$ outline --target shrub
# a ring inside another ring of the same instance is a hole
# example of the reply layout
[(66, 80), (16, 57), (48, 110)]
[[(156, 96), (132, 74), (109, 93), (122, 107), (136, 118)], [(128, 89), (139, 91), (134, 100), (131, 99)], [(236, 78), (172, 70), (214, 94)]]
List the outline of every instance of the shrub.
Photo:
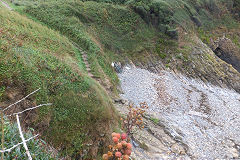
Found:
[(240, 0), (233, 0), (233, 7), (232, 12), (239, 17), (237, 18), (240, 18)]
[[(171, 36), (173, 35), (169, 29), (168, 25), (173, 23), (174, 22), (172, 16), (173, 18), (173, 13), (170, 8), (170, 5), (167, 3), (163, 1), (155, 1), (149, 0), (151, 1), (139, 0), (141, 1), (135, 0), (128, 4), (134, 9), (135, 12), (139, 14), (144, 21), (148, 24), (150, 24), (154, 26), (158, 29), (163, 33), (169, 34)], [(176, 36), (172, 37), (175, 38), (176, 38)]]
[[(113, 145), (109, 145), (109, 151), (105, 154), (103, 154), (102, 159), (105, 160), (118, 160), (120, 159), (125, 160), (129, 160), (129, 156), (131, 155), (132, 149), (132, 144), (130, 142), (130, 138), (127, 138), (127, 134), (122, 132), (121, 137), (119, 133), (112, 133), (112, 138), (114, 143)], [(127, 143), (126, 141), (127, 139)]]
[(164, 53), (159, 53), (160, 58), (165, 59), (167, 55)]
[(146, 103), (142, 103), (138, 106), (129, 105), (128, 108), (128, 113), (126, 117), (121, 119), (122, 120), (122, 124), (125, 131), (126, 130), (128, 136), (129, 134), (129, 136), (133, 134), (132, 132), (134, 127), (137, 127), (141, 129), (142, 128), (144, 128), (143, 121), (143, 116), (145, 112), (145, 109), (149, 108), (148, 107)]
[[(36, 139), (31, 139), (31, 140), (27, 142), (27, 145), (31, 154), (33, 159), (38, 159), (51, 160), (58, 159), (58, 157), (53, 157), (52, 158), (51, 153), (48, 153), (46, 147), (46, 142), (40, 139), (38, 139), (34, 138)], [(21, 138), (20, 138), (18, 129), (16, 123), (12, 123), (6, 118), (5, 117), (4, 132), (4, 141), (5, 149), (10, 148), (15, 145), (21, 142)], [(23, 159), (28, 159), (27, 155), (24, 153), (26, 152), (22, 144), (14, 149), (9, 153), (4, 153), (4, 160)], [(35, 131), (32, 129), (31, 128), (28, 132), (24, 133), (25, 140), (26, 139), (27, 139), (34, 136), (30, 130)], [(2, 132), (0, 132), (0, 137), (2, 136)], [(2, 127), (2, 123), (0, 126), (1, 127)]]

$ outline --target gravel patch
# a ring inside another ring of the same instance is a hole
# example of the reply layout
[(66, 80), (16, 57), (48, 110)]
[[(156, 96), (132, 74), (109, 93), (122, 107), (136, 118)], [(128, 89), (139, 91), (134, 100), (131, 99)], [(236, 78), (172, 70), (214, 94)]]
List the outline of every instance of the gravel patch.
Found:
[(240, 145), (240, 95), (234, 91), (214, 86), (210, 84), (206, 84), (197, 80), (187, 78), (181, 75), (177, 75), (171, 72), (163, 71), (159, 74), (155, 74), (143, 69), (133, 68), (127, 69), (125, 68), (119, 76), (123, 93), (121, 97), (137, 104), (145, 101), (149, 106), (148, 113), (166, 121), (168, 126), (173, 129), (172, 137), (178, 137), (182, 142), (188, 146), (188, 155), (194, 159), (240, 159), (239, 155)]

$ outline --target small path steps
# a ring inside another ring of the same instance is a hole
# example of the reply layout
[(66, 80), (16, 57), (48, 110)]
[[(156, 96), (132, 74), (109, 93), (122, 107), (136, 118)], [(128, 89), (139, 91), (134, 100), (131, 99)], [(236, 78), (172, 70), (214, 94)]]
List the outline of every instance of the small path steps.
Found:
[(86, 52), (80, 50), (81, 52), (83, 61), (85, 65), (86, 69), (88, 73), (88, 76), (92, 77), (93, 79), (94, 77), (94, 76), (91, 72), (90, 64), (88, 63), (87, 56)]
[(104, 87), (107, 93), (110, 93), (111, 91), (111, 85), (112, 87), (111, 83), (108, 78), (103, 71), (101, 67), (100, 69), (99, 67), (100, 73), (101, 71), (104, 77), (104, 81), (101, 79), (95, 76), (91, 73), (92, 71), (90, 67), (90, 65), (88, 61), (88, 57), (87, 53), (80, 48), (77, 44), (73, 42), (73, 43), (75, 46), (76, 47), (77, 47), (81, 54), (83, 62), (84, 62), (88, 76), (89, 76), (97, 81), (100, 85)]

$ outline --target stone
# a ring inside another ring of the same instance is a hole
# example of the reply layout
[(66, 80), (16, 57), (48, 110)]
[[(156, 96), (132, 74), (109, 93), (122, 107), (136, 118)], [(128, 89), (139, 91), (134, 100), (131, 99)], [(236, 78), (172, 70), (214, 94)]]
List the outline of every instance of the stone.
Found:
[(176, 143), (172, 145), (171, 148), (172, 152), (173, 152), (177, 154), (185, 154), (185, 150), (182, 148), (184, 147), (182, 147)]
[(232, 155), (233, 158), (239, 158), (239, 153), (237, 149), (236, 148), (232, 148), (230, 149), (229, 150), (229, 151)]
[[(146, 113), (151, 116), (160, 119), (160, 123), (152, 125), (152, 122), (144, 121), (146, 129), (136, 131), (134, 137), (138, 141), (147, 145), (149, 149), (147, 151), (143, 151), (138, 148), (137, 149), (143, 157), (150, 154), (166, 153), (171, 150), (169, 159), (176, 159), (183, 155), (189, 154), (197, 159), (204, 157), (207, 159), (213, 159), (218, 158), (223, 159), (226, 157), (238, 157), (237, 153), (234, 149), (230, 151), (226, 150), (225, 140), (230, 136), (233, 138), (233, 141), (239, 141), (240, 137), (238, 133), (238, 127), (240, 123), (239, 118), (232, 119), (232, 117), (240, 116), (239, 108), (240, 100), (239, 102), (240, 96), (237, 92), (206, 83), (197, 79), (192, 79), (183, 75), (170, 72), (164, 70), (157, 74), (152, 73), (144, 69), (136, 68), (132, 68), (129, 70), (125, 70), (119, 76), (124, 93), (121, 97), (137, 104), (141, 102), (147, 102), (149, 107)], [(204, 79), (204, 71), (209, 67), (205, 67), (198, 71)], [(196, 61), (196, 68), (200, 67)], [(147, 160), (152, 158), (143, 158)]]
[(124, 105), (127, 105), (128, 104), (128, 100), (126, 100), (121, 98), (117, 98), (119, 99), (114, 99), (114, 102), (117, 103)]

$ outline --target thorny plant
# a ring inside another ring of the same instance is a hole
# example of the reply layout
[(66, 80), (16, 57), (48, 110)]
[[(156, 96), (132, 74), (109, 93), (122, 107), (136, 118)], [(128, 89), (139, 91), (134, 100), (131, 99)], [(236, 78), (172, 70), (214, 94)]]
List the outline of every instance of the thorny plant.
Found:
[(143, 121), (143, 117), (146, 109), (148, 109), (148, 105), (144, 102), (142, 104), (141, 102), (139, 106), (134, 106), (130, 104), (128, 107), (128, 113), (126, 117), (125, 118), (121, 118), (122, 122), (122, 126), (124, 130), (126, 130), (127, 135), (131, 135), (133, 134), (132, 131), (135, 126), (141, 129), (144, 128)]

